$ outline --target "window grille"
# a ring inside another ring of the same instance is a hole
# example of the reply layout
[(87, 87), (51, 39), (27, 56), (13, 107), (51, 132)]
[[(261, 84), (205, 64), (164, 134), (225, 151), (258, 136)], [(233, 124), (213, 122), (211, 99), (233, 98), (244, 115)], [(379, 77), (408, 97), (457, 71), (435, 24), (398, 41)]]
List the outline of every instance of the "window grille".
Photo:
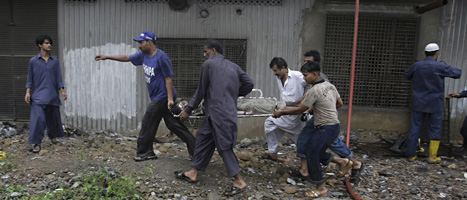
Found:
[[(419, 22), (418, 18), (412, 17), (389, 17), (361, 16), (359, 19), (355, 78), (354, 85), (354, 96), (353, 105), (364, 107), (399, 108), (407, 108), (410, 106), (411, 94), (411, 82), (405, 79), (404, 72), (415, 62), (417, 43), (417, 39)], [(336, 86), (343, 100), (348, 102), (349, 97), (350, 83), (351, 62), (353, 38), (354, 16), (350, 15), (339, 15), (331, 14), (327, 16), (326, 36), (324, 58), (322, 70), (329, 78), (332, 83)]]
[[(203, 4), (210, 4), (231, 5), (258, 5), (277, 6), (281, 6), (282, 4), (282, 0), (195, 0), (194, 3)], [(134, 2), (132, 3), (140, 2), (145, 3), (143, 2), (163, 3), (167, 3), (170, 1), (168, 0), (125, 0), (125, 2)], [(74, 1), (72, 0), (67, 0), (70, 1)]]
[[(177, 91), (177, 98), (180, 98), (189, 100), (193, 95), (197, 89), (201, 67), (203, 62), (206, 60), (203, 55), (203, 44), (206, 39), (176, 39), (158, 38), (156, 43), (158, 48), (162, 50), (168, 54), (171, 60), (174, 73), (173, 82), (174, 80), (174, 85)], [(237, 64), (246, 72), (246, 48), (247, 41), (242, 39), (218, 39), (222, 46), (224, 57)]]
[(65, 0), (69, 3), (78, 3), (87, 2), (94, 3), (97, 1), (95, 0)]
[(224, 4), (231, 5), (229, 4), (236, 5), (259, 5), (278, 6), (282, 5), (282, 0), (198, 0), (196, 1), (200, 4)]
[(144, 3), (145, 2), (160, 3), (168, 3), (169, 0), (125, 0), (125, 2), (131, 2), (135, 3), (140, 2)]

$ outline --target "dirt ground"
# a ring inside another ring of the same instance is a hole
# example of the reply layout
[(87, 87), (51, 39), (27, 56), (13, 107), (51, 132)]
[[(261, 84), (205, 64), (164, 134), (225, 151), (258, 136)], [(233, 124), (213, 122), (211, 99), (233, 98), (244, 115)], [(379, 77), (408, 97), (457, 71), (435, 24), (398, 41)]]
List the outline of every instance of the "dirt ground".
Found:
[[(17, 135), (1, 138), (0, 146), (7, 155), (7, 159), (16, 165), (16, 169), (0, 175), (0, 186), (11, 184), (27, 186), (21, 193), (23, 198), (34, 196), (49, 191), (49, 184), (59, 181), (71, 183), (73, 177), (108, 167), (120, 171), (125, 176), (136, 177), (138, 190), (143, 193), (142, 199), (229, 199), (221, 194), (231, 186), (232, 179), (227, 176), (221, 159), (216, 153), (212, 159), (207, 171), (200, 173), (198, 182), (193, 184), (174, 178), (174, 170), (188, 170), (190, 166), (186, 145), (173, 135), (156, 136), (161, 143), (153, 143), (159, 159), (140, 162), (133, 162), (136, 145), (136, 135), (103, 132), (95, 133), (67, 129), (67, 137), (59, 139), (60, 144), (53, 146), (48, 138), (44, 139), (41, 152), (37, 154), (28, 151), (31, 147), (27, 142), (27, 130), (19, 130)], [(426, 156), (420, 155), (417, 161), (410, 163), (401, 155), (389, 150), (390, 144), (383, 141), (372, 143), (359, 143), (357, 137), (351, 143), (351, 148), (357, 159), (364, 163), (365, 169), (361, 180), (351, 185), (356, 194), (364, 199), (467, 199), (467, 168), (464, 155), (450, 155), (448, 149), (443, 146), (440, 151), (443, 159), (442, 164), (428, 164)], [(305, 192), (314, 189), (313, 185), (306, 181), (292, 177), (288, 172), (299, 167), (299, 160), (295, 156), (295, 146), (287, 141), (283, 143), (280, 162), (260, 159), (261, 155), (266, 152), (264, 138), (239, 140), (236, 150), (243, 175), (249, 186), (246, 191), (233, 197), (232, 199), (305, 199)], [(324, 167), (329, 196), (321, 199), (352, 199), (343, 182), (335, 176), (337, 169), (335, 164)], [(10, 194), (0, 194), (1, 199), (8, 199)]]

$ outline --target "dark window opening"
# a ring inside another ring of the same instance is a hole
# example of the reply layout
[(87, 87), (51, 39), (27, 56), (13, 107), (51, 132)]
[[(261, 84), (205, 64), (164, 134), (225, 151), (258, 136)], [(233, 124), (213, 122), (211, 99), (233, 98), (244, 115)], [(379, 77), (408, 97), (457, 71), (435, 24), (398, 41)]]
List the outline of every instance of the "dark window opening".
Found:
[[(393, 108), (407, 108), (410, 106), (411, 93), (411, 82), (405, 79), (404, 73), (412, 64), (415, 60), (418, 37), (419, 22), (418, 18), (412, 17), (402, 17), (360, 16), (359, 21), (356, 66), (354, 88), (354, 96), (353, 105), (364, 107)], [(354, 15), (336, 15), (332, 14), (327, 16), (327, 21), (326, 36), (323, 69), (322, 71), (327, 74), (331, 81), (337, 88), (344, 102), (348, 102), (349, 97), (352, 49), (353, 39)]]
[[(174, 85), (177, 91), (177, 98), (185, 99), (189, 100), (193, 95), (197, 89), (202, 63), (206, 60), (203, 55), (203, 44), (206, 39), (178, 39), (158, 38), (156, 43), (158, 48), (162, 50), (168, 54), (171, 60), (174, 73), (173, 82), (174, 80)], [(246, 57), (247, 41), (243, 39), (218, 39), (222, 46), (224, 57), (237, 64), (246, 72)]]

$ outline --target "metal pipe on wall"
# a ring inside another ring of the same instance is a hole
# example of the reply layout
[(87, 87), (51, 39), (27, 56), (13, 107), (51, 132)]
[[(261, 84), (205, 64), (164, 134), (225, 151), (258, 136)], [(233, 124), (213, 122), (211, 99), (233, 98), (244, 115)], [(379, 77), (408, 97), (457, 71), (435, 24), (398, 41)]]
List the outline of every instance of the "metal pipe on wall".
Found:
[[(350, 144), (351, 117), (352, 113), (353, 95), (354, 87), (355, 67), (356, 63), (357, 39), (359, 14), (359, 0), (355, 0), (355, 7), (354, 32), (353, 41), (352, 60), (351, 67), (350, 88), (349, 101), (348, 116), (347, 127), (346, 140), (346, 144), (348, 148)], [(349, 193), (352, 197), (353, 199), (357, 200), (361, 200), (361, 196), (360, 198), (354, 191), (350, 184), (350, 180), (348, 175), (348, 171), (345, 180), (346, 187)]]
[(441, 7), (447, 4), (448, 2), (448, 0), (442, 0), (435, 2), (421, 7), (417, 6), (415, 7), (415, 11), (419, 14), (421, 14), (428, 11)]

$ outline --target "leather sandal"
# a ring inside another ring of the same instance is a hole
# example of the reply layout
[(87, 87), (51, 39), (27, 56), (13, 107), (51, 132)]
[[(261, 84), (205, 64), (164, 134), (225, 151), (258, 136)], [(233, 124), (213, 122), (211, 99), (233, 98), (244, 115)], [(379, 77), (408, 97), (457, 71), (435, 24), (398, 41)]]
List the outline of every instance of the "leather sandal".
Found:
[(31, 150), (31, 152), (35, 153), (39, 153), (41, 150), (41, 144), (35, 144)]

